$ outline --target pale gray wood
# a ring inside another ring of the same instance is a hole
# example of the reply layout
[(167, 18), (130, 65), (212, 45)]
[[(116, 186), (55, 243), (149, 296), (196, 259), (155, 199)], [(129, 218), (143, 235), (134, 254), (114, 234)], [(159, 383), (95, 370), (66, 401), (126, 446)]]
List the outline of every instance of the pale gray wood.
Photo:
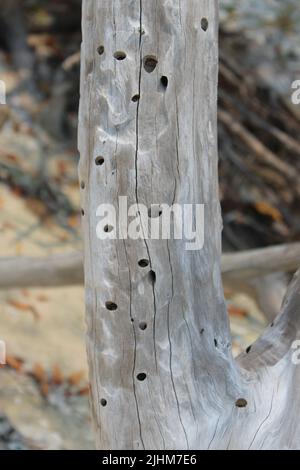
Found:
[(68, 254), (58, 255), (54, 255), (47, 257), (24, 257), (0, 258), (0, 289), (10, 289), (36, 287), (60, 287), (68, 285), (82, 285), (84, 280), (83, 271), (83, 257), (82, 253), (72, 252)]
[[(232, 358), (230, 334), (221, 281), (221, 221), (218, 196), (217, 157), (217, 104), (218, 38), (217, 1), (213, 0), (84, 0), (83, 5), (83, 36), (79, 143), (81, 155), (79, 173), (82, 189), (83, 226), (85, 243), (85, 272), (87, 319), (87, 342), (92, 394), (91, 402), (98, 447), (106, 449), (200, 449), (299, 448), (299, 399), (296, 393), (300, 370), (291, 363), (291, 341), (298, 335), (300, 318), (296, 312), (299, 300), (299, 277), (295, 279), (280, 317), (251, 350), (236, 363)], [(127, 195), (130, 203), (195, 203), (206, 203), (205, 243), (203, 251), (187, 252), (181, 241), (99, 241), (96, 237), (96, 208), (101, 203), (117, 203), (118, 195)], [(144, 70), (143, 57), (156, 55), (159, 64), (151, 75)], [(146, 270), (138, 267), (138, 260), (147, 257), (157, 277), (154, 286)], [(168, 76), (169, 85), (166, 91), (161, 91), (160, 76)], [(126, 51), (126, 59), (118, 62), (113, 56), (116, 51)], [(107, 301), (118, 304), (116, 312), (106, 309)], [(208, 18), (208, 31), (201, 29), (201, 18)], [(97, 156), (104, 157), (104, 166), (94, 165)], [(148, 374), (145, 381), (136, 380), (139, 373)], [(140, 94), (140, 102), (132, 103), (131, 97)], [(139, 329), (140, 322), (146, 322), (147, 330)], [(99, 46), (105, 48), (102, 56), (96, 52)]]
[[(54, 255), (47, 257), (24, 257), (0, 258), (0, 289), (3, 290), (20, 288), (41, 287), (59, 287), (75, 285), (82, 285), (84, 281), (83, 266), (83, 258), (82, 253), (76, 252), (71, 252), (67, 254)], [(256, 300), (261, 310), (266, 316), (269, 321), (273, 320), (280, 308), (287, 286), (287, 279), (285, 273), (272, 273), (259, 278), (259, 270), (255, 276), (254, 264), (251, 262), (251, 269), (249, 270), (244, 262), (243, 252), (231, 255), (238, 260), (241, 254), (240, 264), (231, 259), (227, 254), (224, 265), (221, 270), (225, 269), (225, 274), (224, 278), (225, 286), (235, 292), (239, 291), (251, 296)], [(252, 274), (254, 278), (242, 277), (245, 269), (247, 275)], [(257, 259), (257, 264), (261, 265), (264, 260), (263, 256), (261, 259)], [(226, 266), (230, 266), (229, 277), (227, 278)], [(240, 278), (234, 274), (236, 269), (241, 274)], [(287, 266), (286, 260), (282, 260), (285, 266)], [(272, 252), (268, 249), (268, 256)], [(265, 250), (262, 250), (262, 256)], [(280, 259), (278, 264), (280, 267)]]
[[(78, 285), (84, 283), (83, 266), (83, 255), (79, 252), (70, 252), (70, 253), (39, 258), (35, 257), (22, 257), (0, 258), (0, 289), (6, 289), (24, 287), (56, 287), (68, 285)], [(291, 243), (293, 244), (275, 246), (254, 250), (223, 254), (221, 265), (222, 277), (225, 285), (236, 290), (240, 289), (248, 291), (252, 296), (257, 286), (265, 278), (268, 282), (269, 276), (273, 277), (282, 272), (295, 272), (300, 264), (300, 243)], [(278, 287), (282, 292), (282, 286)]]
[(222, 259), (222, 273), (225, 279), (232, 282), (250, 279), (265, 276), (271, 273), (278, 272), (296, 271), (300, 265), (300, 243), (293, 243), (252, 250), (249, 250), (236, 253), (231, 253), (223, 254)]

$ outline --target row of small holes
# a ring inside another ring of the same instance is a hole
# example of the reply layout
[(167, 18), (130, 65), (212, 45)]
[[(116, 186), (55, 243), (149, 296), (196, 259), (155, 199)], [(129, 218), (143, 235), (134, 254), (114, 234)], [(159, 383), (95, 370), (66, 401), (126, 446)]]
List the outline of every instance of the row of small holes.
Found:
[[(137, 376), (137, 380), (142, 381), (144, 381), (147, 377), (148, 376), (144, 373), (139, 373)], [(102, 407), (106, 407), (107, 405), (107, 400), (103, 398), (100, 401)]]
[[(151, 73), (155, 70), (158, 63), (156, 57), (152, 56), (147, 56), (144, 60), (144, 67), (147, 72)], [(114, 53), (114, 59), (121, 61), (126, 58), (126, 52), (118, 51)], [(106, 302), (106, 307), (109, 311), (113, 311), (117, 310), (118, 306), (114, 302), (108, 301), (110, 302)], [(161, 85), (165, 90), (168, 86), (168, 78), (165, 76), (161, 76)], [(247, 401), (243, 399), (236, 400), (236, 407), (243, 407), (247, 406)], [(206, 32), (208, 28), (208, 21), (205, 17), (201, 21), (201, 28)], [(140, 267), (145, 268), (149, 266), (149, 261), (145, 259), (141, 259), (138, 263)], [(149, 273), (150, 280), (153, 284), (156, 282), (156, 273), (152, 269)], [(157, 214), (153, 215), (152, 209), (149, 209), (149, 218), (158, 217), (162, 216), (162, 212), (160, 209)], [(96, 165), (100, 166), (104, 164), (104, 157), (97, 157), (95, 161)], [(148, 376), (144, 373), (139, 373), (136, 378), (140, 381), (144, 381)], [(143, 331), (147, 329), (147, 322), (141, 322), (138, 327)], [(132, 102), (138, 102), (141, 97), (137, 94), (132, 97)], [(104, 53), (104, 47), (100, 45), (97, 51), (100, 56)], [(104, 229), (105, 232), (111, 232), (114, 227), (107, 225)], [(105, 399), (101, 399), (101, 404), (104, 408), (107, 405), (107, 401)], [(80, 188), (85, 189), (85, 183), (83, 181)], [(215, 345), (217, 348), (217, 342), (215, 339)], [(85, 212), (82, 210), (83, 216)]]
[[(158, 63), (158, 61), (155, 56), (148, 56), (144, 58), (144, 68), (148, 73), (152, 73), (155, 69)], [(127, 56), (125, 52), (121, 51), (116, 51), (114, 54), (114, 58), (120, 61), (124, 60)], [(207, 18), (202, 18), (201, 23), (201, 27), (203, 31), (207, 31), (209, 24)], [(164, 90), (168, 87), (168, 77), (162, 75), (161, 80), (161, 85)], [(103, 55), (105, 51), (103, 44), (97, 48), (98, 55)], [(104, 164), (104, 158), (99, 156), (96, 160), (96, 165), (100, 165), (100, 166)], [(138, 102), (140, 98), (139, 94), (137, 94), (132, 97), (132, 102)], [(85, 188), (85, 183), (81, 181), (81, 189), (84, 190)], [(84, 215), (84, 211), (82, 211), (82, 215)]]
[[(103, 157), (101, 156), (100, 156), (95, 159), (95, 163), (97, 166), (101, 166), (103, 165), (105, 161)], [(86, 189), (85, 188), (85, 183), (83, 180), (80, 185), (82, 190)]]
[[(204, 18), (201, 19), (201, 27), (203, 31), (207, 31), (208, 29), (209, 24), (208, 19), (204, 17)], [(122, 51), (116, 51), (114, 55), (114, 57), (118, 60), (123, 60), (126, 58), (126, 54)], [(97, 51), (99, 55), (103, 55), (103, 54), (105, 50), (103, 45), (102, 45), (98, 47)], [(146, 58), (149, 60), (153, 58), (154, 57), (150, 56)]]
[[(153, 56), (146, 56), (143, 61), (145, 70), (149, 73), (151, 73), (155, 70), (158, 63), (157, 57)], [(121, 51), (116, 51), (114, 54), (114, 58), (119, 61), (121, 61), (125, 60), (127, 56), (125, 52)], [(161, 79), (161, 84), (164, 89), (166, 89), (168, 85), (168, 79), (166, 76), (162, 76)], [(104, 51), (104, 46), (99, 46), (97, 50), (97, 51), (99, 55), (103, 55)], [(137, 102), (139, 99), (139, 95), (135, 95), (132, 99), (133, 102)]]

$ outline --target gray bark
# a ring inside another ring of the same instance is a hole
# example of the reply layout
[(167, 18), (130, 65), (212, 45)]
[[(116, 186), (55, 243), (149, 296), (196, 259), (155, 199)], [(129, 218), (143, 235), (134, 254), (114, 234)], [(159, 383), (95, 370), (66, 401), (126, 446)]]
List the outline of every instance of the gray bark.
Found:
[[(112, 0), (84, 0), (80, 122), (79, 140), (81, 156), (79, 170), (82, 192), (87, 320), (87, 344), (91, 383), (92, 409), (98, 447), (104, 449), (200, 449), (295, 448), (299, 446), (299, 398), (295, 395), (299, 371), (291, 362), (291, 342), (297, 336), (300, 320), (295, 311), (299, 298), (299, 277), (295, 278), (281, 315), (251, 350), (236, 362), (232, 357), (230, 333), (221, 280), (221, 220), (218, 196), (217, 119), (218, 25), (217, 0)], [(205, 244), (201, 251), (187, 252), (182, 240), (113, 240), (99, 241), (96, 236), (96, 208), (101, 203), (117, 204), (119, 195), (128, 196), (129, 204), (205, 204)], [(158, 65), (151, 74), (144, 68), (144, 61), (147, 56), (155, 57)], [(139, 259), (149, 259), (149, 268), (140, 268)], [(127, 53), (125, 60), (115, 60), (115, 52)], [(161, 76), (168, 77), (168, 88), (161, 86)], [(94, 162), (100, 155), (105, 160), (101, 166)], [(136, 94), (140, 100), (131, 101)]]

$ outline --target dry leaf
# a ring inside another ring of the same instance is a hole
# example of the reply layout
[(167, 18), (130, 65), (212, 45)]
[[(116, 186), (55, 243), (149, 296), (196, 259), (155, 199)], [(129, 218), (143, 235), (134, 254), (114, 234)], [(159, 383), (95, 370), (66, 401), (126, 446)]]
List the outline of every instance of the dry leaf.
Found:
[(54, 366), (52, 370), (52, 374), (51, 381), (54, 385), (60, 385), (62, 384), (64, 380), (63, 375), (59, 367), (58, 366)]
[(247, 311), (241, 308), (237, 307), (236, 306), (231, 304), (231, 305), (228, 306), (228, 311), (229, 315), (237, 316), (242, 317), (248, 316), (247, 315)]
[(48, 384), (47, 382), (43, 382), (40, 386), (41, 394), (46, 398), (49, 394), (49, 389), (50, 389)]
[(15, 187), (11, 188), (12, 195), (13, 194), (17, 197), (22, 197), (22, 193), (23, 195), (21, 188)]
[(68, 383), (71, 385), (75, 386), (80, 384), (84, 378), (85, 374), (84, 371), (79, 371), (72, 374), (68, 377)]
[(76, 215), (72, 216), (71, 215), (68, 219), (68, 226), (72, 228), (78, 228), (80, 221), (79, 217)]
[(10, 298), (7, 302), (7, 303), (20, 311), (26, 312), (31, 312), (35, 320), (39, 320), (40, 319), (40, 315), (35, 307), (27, 303), (11, 299)]
[(33, 368), (31, 374), (36, 380), (36, 381), (40, 383), (40, 384), (47, 383), (47, 376), (46, 372), (42, 366), (38, 363), (36, 363)]
[(82, 388), (78, 391), (78, 395), (82, 396), (86, 396), (90, 394), (90, 386), (87, 386)]
[(280, 222), (284, 221), (282, 215), (278, 209), (270, 205), (268, 202), (264, 201), (259, 201), (255, 203), (255, 207), (258, 212), (263, 215), (269, 216), (270, 217), (276, 222)]
[(6, 365), (11, 368), (17, 371), (18, 372), (22, 372), (23, 368), (23, 362), (21, 359), (8, 355), (6, 357)]

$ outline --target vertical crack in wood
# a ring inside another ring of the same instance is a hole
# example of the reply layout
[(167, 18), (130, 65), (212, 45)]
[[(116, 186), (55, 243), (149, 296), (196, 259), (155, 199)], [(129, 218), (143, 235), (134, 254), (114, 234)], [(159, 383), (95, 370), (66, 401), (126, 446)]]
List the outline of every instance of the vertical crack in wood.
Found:
[[(138, 86), (138, 91), (139, 99), (137, 103), (136, 118), (136, 138), (135, 161), (135, 193), (137, 206), (139, 206), (138, 181), (138, 164), (139, 142), (139, 127), (140, 105), (141, 97), (142, 79), (143, 57), (143, 47), (142, 43), (143, 31), (143, 0), (139, 0), (140, 4), (140, 8), (139, 45), (139, 63)], [(152, 286), (153, 304), (154, 313), (153, 316), (153, 327), (154, 357), (156, 370), (158, 370), (157, 358), (156, 339), (156, 320), (157, 310), (155, 288), (154, 282)], [(150, 267), (152, 270), (152, 261), (148, 244), (145, 236), (143, 238), (148, 256), (149, 257)], [(141, 216), (139, 213), (140, 219), (140, 223), (142, 232), (145, 233)]]
[(174, 297), (174, 282), (173, 269), (171, 259), (169, 243), (167, 239), (167, 243), (168, 257), (171, 275), (171, 298), (168, 302), (167, 313), (167, 328), (168, 332), (169, 352), (169, 363), (171, 380), (176, 402), (179, 419), (184, 433), (187, 446), (187, 449), (189, 449), (189, 444), (187, 434), (182, 418), (180, 409), (180, 405), (177, 393), (175, 384), (173, 371), (172, 366), (172, 343), (170, 331), (170, 305)]
[(129, 318), (132, 325), (134, 341), (134, 354), (133, 361), (132, 376), (133, 390), (136, 407), (138, 423), (139, 427), (140, 439), (144, 450), (145, 450), (145, 446), (142, 434), (142, 426), (141, 422), (138, 402), (136, 390), (135, 376), (136, 370), (136, 362), (137, 346), (137, 342), (135, 326), (134, 321), (132, 314), (132, 282), (130, 265), (129, 263), (125, 240), (123, 240), (124, 249), (125, 251), (126, 261), (128, 266), (130, 290), (129, 296), (130, 296)]
[(264, 420), (261, 423), (256, 431), (254, 436), (251, 442), (249, 448), (248, 446), (248, 450), (250, 450), (255, 441), (258, 434), (262, 427), (268, 420), (272, 412), (273, 406), (274, 397), (275, 391), (275, 387), (273, 390), (271, 402), (270, 408), (268, 413)]

